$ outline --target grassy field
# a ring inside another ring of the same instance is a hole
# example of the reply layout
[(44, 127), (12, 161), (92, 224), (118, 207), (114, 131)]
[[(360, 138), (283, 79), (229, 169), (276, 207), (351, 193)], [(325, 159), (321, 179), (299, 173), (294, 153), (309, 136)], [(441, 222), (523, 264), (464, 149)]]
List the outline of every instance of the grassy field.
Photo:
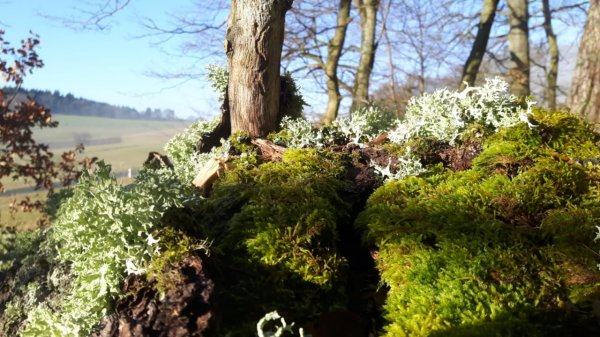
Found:
[[(81, 157), (97, 157), (112, 165), (114, 173), (126, 173), (130, 167), (134, 173), (141, 167), (149, 152), (154, 151), (164, 153), (163, 146), (169, 139), (189, 126), (192, 122), (184, 121), (164, 121), (130, 120), (61, 115), (54, 115), (55, 119), (59, 121), (59, 127), (52, 129), (34, 129), (34, 139), (41, 143), (48, 143), (52, 152), (59, 158), (61, 153), (74, 148), (79, 143), (84, 142), (85, 150)], [(23, 229), (33, 227), (39, 214), (18, 213), (11, 216), (9, 210), (10, 203), (28, 196), (34, 200), (45, 198), (45, 192), (24, 191), (23, 188), (30, 186), (25, 182), (8, 179), (1, 179), (7, 191), (0, 194), (0, 225), (8, 225)]]

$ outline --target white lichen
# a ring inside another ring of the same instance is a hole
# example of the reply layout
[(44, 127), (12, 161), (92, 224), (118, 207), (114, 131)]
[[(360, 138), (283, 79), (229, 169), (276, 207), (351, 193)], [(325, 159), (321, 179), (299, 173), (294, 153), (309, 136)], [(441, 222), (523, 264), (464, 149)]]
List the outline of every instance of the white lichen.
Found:
[(452, 145), (457, 141), (469, 125), (478, 124), (496, 130), (502, 127), (509, 127), (521, 122), (525, 122), (529, 125), (528, 117), (535, 102), (526, 99), (527, 107), (523, 108), (516, 96), (509, 94), (507, 82), (496, 76), (496, 78), (488, 79), (482, 87), (468, 87), (460, 92), (443, 89), (417, 97), (410, 98), (404, 120), (398, 122), (394, 130), (389, 133), (389, 139), (396, 143), (403, 143), (413, 137), (425, 137), (447, 142)]

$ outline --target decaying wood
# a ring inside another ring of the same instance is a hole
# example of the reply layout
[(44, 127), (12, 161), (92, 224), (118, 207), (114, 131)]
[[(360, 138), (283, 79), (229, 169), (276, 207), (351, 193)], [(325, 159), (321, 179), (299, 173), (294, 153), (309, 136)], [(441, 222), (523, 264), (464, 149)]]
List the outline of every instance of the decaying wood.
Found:
[(383, 143), (387, 140), (389, 139), (388, 134), (389, 133), (385, 132), (375, 138), (369, 142), (368, 143), (369, 146), (379, 145)]
[[(212, 158), (207, 161), (193, 180), (193, 185), (200, 189), (207, 191), (220, 174), (224, 171), (229, 170), (233, 167), (229, 159), (221, 160)], [(254, 139), (250, 142), (258, 147), (260, 151), (261, 159), (268, 161), (277, 161), (281, 160), (285, 147), (279, 146), (268, 140), (262, 139)]]
[(277, 145), (270, 141), (265, 139), (255, 139), (250, 142), (260, 148), (260, 154), (262, 159), (266, 161), (281, 161), (285, 148), (281, 146)]
[(204, 165), (193, 181), (193, 185), (201, 189), (206, 189), (217, 178), (221, 169), (221, 161), (211, 158)]
[(173, 165), (169, 159), (166, 155), (162, 155), (158, 152), (152, 151), (153, 152), (149, 152), (148, 156), (144, 163), (145, 168), (146, 167), (154, 168), (156, 169), (162, 167), (167, 167), (171, 169), (173, 169)]

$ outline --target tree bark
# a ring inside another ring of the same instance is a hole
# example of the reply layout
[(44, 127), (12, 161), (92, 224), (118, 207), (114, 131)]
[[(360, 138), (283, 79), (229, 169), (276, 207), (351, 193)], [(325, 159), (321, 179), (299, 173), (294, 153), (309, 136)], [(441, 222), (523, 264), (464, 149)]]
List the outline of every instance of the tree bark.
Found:
[(508, 0), (510, 29), (508, 35), (508, 44), (510, 55), (510, 64), (508, 74), (511, 92), (518, 96), (526, 96), (530, 94), (530, 70), (529, 45), (528, 34), (529, 36), (528, 23), (529, 16), (528, 9), (528, 0)]
[(377, 45), (375, 39), (377, 19), (377, 13), (379, 5), (379, 0), (357, 0), (357, 5), (361, 19), (361, 54), (359, 66), (355, 78), (353, 97), (353, 102), (351, 107), (351, 111), (359, 108), (368, 105), (369, 101), (369, 83), (373, 67)]
[(547, 82), (545, 92), (545, 96), (547, 107), (552, 110), (556, 110), (556, 101), (557, 81), (559, 62), (559, 51), (557, 42), (557, 38), (553, 30), (551, 13), (550, 9), (549, 0), (542, 0), (542, 9), (544, 17), (544, 28), (547, 38), (549, 56), (550, 58), (547, 73), (546, 72)]
[(322, 120), (324, 124), (329, 124), (336, 119), (342, 97), (339, 90), (339, 80), (337, 74), (337, 70), (345, 40), (348, 25), (350, 18), (351, 0), (340, 0), (339, 8), (337, 18), (337, 24), (333, 38), (329, 41), (328, 54), (325, 66), (326, 81), (328, 97), (327, 109)]
[(249, 133), (253, 137), (261, 137), (276, 129), (278, 125), (280, 86), (280, 68), (281, 54), (284, 36), (285, 14), (290, 8), (293, 0), (232, 0), (225, 45), (230, 69), (230, 75), (228, 84), (229, 106), (231, 117), (231, 132), (241, 131)]
[(467, 86), (474, 86), (480, 66), (486, 51), (492, 26), (493, 24), (499, 0), (483, 0), (482, 10), (477, 34), (469, 56), (463, 68), (463, 73), (459, 87), (462, 92)]
[(573, 112), (585, 117), (590, 121), (596, 123), (600, 122), (600, 57), (599, 53), (600, 47), (600, 0), (591, 0), (584, 33), (581, 40), (576, 66), (572, 81), (568, 104)]

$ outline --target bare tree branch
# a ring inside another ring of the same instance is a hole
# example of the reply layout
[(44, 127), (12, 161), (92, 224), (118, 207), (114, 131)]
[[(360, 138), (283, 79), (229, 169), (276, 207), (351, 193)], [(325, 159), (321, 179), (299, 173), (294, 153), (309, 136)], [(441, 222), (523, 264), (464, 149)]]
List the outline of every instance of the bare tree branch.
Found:
[(60, 23), (70, 28), (78, 31), (85, 30), (98, 30), (102, 31), (110, 29), (111, 25), (107, 21), (130, 4), (130, 0), (105, 0), (101, 1), (84, 1), (80, 2), (86, 7), (78, 7), (74, 8), (81, 14), (79, 15), (66, 18), (61, 16), (53, 16), (41, 14), (41, 16)]

